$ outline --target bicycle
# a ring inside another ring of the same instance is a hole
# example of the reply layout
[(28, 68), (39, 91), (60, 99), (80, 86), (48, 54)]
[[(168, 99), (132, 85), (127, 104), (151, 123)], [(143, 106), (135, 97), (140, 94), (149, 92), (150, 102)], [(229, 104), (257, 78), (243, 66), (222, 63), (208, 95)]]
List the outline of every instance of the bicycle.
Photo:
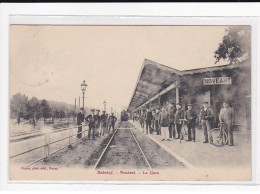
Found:
[(214, 128), (210, 130), (209, 135), (209, 142), (213, 145), (219, 147), (220, 147), (224, 146), (227, 142), (228, 138), (227, 139), (227, 134), (225, 130), (226, 128), (225, 123), (221, 122), (218, 125), (219, 128)]
[(188, 129), (188, 126), (187, 126), (189, 122), (187, 119), (179, 119), (179, 121), (180, 121), (182, 125), (180, 133), (180, 144), (181, 142), (184, 138), (185, 137), (187, 137), (188, 140), (188, 131), (187, 133)]

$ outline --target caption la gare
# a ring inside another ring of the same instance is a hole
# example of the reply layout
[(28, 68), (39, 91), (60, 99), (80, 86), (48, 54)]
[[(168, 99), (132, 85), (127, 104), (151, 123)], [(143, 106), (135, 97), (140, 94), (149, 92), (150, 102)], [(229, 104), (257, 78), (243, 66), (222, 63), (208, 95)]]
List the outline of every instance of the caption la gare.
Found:
[(111, 171), (107, 170), (99, 171), (101, 170), (97, 171), (97, 174), (107, 174), (111, 175), (116, 174), (120, 174), (124, 175), (122, 174), (129, 175), (142, 174), (149, 175), (147, 174), (156, 175), (156, 174), (159, 175), (159, 172), (157, 171), (143, 171), (145, 170), (141, 171), (122, 171), (124, 170), (117, 171), (109, 170)]
[(55, 167), (21, 167), (21, 170), (59, 170), (59, 168)]

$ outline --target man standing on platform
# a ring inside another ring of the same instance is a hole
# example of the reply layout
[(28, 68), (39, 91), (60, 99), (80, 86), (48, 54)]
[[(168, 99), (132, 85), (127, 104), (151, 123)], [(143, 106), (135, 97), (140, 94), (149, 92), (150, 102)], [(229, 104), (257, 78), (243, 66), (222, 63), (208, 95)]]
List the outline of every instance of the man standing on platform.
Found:
[(97, 109), (96, 112), (97, 112), (95, 116), (96, 117), (96, 121), (95, 125), (96, 131), (97, 129), (99, 133), (100, 131), (100, 115), (99, 114), (100, 110)]
[(228, 102), (224, 102), (223, 104), (223, 108), (220, 111), (219, 117), (219, 121), (224, 123), (226, 127), (226, 131), (228, 136), (228, 144), (229, 146), (233, 146), (234, 145), (233, 138), (233, 132), (232, 127), (234, 124), (234, 117), (233, 110), (230, 106), (229, 108), (229, 104)]
[(171, 103), (169, 103), (168, 108), (168, 114), (169, 128), (168, 126), (169, 132), (169, 138), (174, 138), (175, 136), (175, 129), (174, 125), (175, 113), (176, 111), (174, 107)]
[(144, 131), (144, 124), (145, 118), (145, 114), (144, 110), (141, 110), (140, 118), (139, 119), (142, 130), (143, 133)]
[(152, 110), (152, 118), (151, 127), (154, 133), (155, 129), (155, 110)]
[(82, 132), (81, 134), (82, 130), (82, 124), (84, 124), (84, 109), (82, 108), (80, 108), (80, 112), (77, 114), (77, 118), (78, 132), (77, 137), (78, 139), (82, 138)]
[(159, 108), (156, 108), (155, 115), (155, 127), (157, 135), (161, 135), (160, 125), (159, 124), (160, 116), (160, 112)]
[(106, 127), (107, 117), (105, 113), (107, 112), (105, 111), (103, 111), (103, 113), (100, 118), (100, 122), (101, 124), (100, 128), (99, 135), (102, 136), (104, 135), (104, 131)]
[(88, 139), (90, 139), (91, 133), (92, 131), (92, 138), (94, 141), (95, 137), (95, 128), (96, 120), (96, 116), (94, 115), (95, 109), (91, 109), (91, 114), (86, 117), (85, 119), (88, 123), (89, 127), (88, 134)]
[(169, 133), (168, 128), (169, 123), (168, 120), (168, 114), (165, 108), (166, 107), (163, 107), (161, 113), (160, 111), (159, 122), (161, 129), (161, 134), (162, 138), (161, 141), (166, 141), (164, 140), (170, 141), (168, 131)]
[(209, 107), (208, 106), (208, 102), (204, 102), (203, 105), (203, 107), (201, 111), (200, 110), (199, 122), (201, 123), (202, 127), (203, 131), (204, 129), (204, 133), (205, 141), (202, 143), (208, 143), (208, 134), (209, 132), (212, 128), (212, 122), (214, 114), (212, 109)]
[(151, 125), (152, 120), (153, 118), (152, 113), (150, 108), (147, 108), (146, 119), (145, 117), (146, 123), (146, 134), (152, 134)]
[(106, 117), (106, 133), (108, 133), (109, 119), (110, 116), (107, 112)]
[(181, 138), (180, 137), (180, 133), (182, 125), (182, 124), (179, 120), (179, 119), (183, 119), (184, 117), (184, 111), (179, 103), (177, 104), (176, 105), (176, 109), (177, 109), (175, 113), (175, 117), (174, 121), (177, 134), (177, 139)]
[(188, 141), (192, 141), (195, 142), (195, 133), (196, 135), (195, 128), (197, 116), (197, 114), (192, 108), (192, 104), (188, 104), (188, 109), (185, 113), (185, 119), (187, 119), (189, 121), (188, 126)]
[(108, 130), (109, 132), (107, 133), (110, 133), (111, 126), (113, 130), (113, 134), (115, 131), (114, 132), (115, 128), (115, 124), (117, 120), (117, 119), (114, 115), (114, 113), (111, 113), (111, 116), (109, 118), (109, 125)]

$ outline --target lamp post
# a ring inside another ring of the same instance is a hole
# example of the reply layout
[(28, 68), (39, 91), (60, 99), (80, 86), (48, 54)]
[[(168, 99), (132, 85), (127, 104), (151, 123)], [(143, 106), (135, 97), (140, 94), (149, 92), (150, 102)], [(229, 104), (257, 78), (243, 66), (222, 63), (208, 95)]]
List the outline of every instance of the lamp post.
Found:
[(104, 105), (104, 111), (106, 111), (106, 103), (105, 99), (103, 103)]
[(84, 109), (84, 101), (85, 95), (84, 97), (87, 85), (85, 82), (85, 81), (84, 79), (83, 83), (79, 84), (81, 85), (81, 89), (83, 94), (83, 111)]

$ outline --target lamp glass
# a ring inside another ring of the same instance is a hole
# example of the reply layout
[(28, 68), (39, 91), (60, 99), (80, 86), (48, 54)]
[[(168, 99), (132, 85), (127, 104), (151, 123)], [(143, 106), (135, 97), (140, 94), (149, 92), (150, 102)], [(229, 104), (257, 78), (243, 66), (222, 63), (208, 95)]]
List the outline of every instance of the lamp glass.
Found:
[(81, 89), (84, 93), (86, 90), (87, 84), (85, 83), (85, 79), (81, 85)]

